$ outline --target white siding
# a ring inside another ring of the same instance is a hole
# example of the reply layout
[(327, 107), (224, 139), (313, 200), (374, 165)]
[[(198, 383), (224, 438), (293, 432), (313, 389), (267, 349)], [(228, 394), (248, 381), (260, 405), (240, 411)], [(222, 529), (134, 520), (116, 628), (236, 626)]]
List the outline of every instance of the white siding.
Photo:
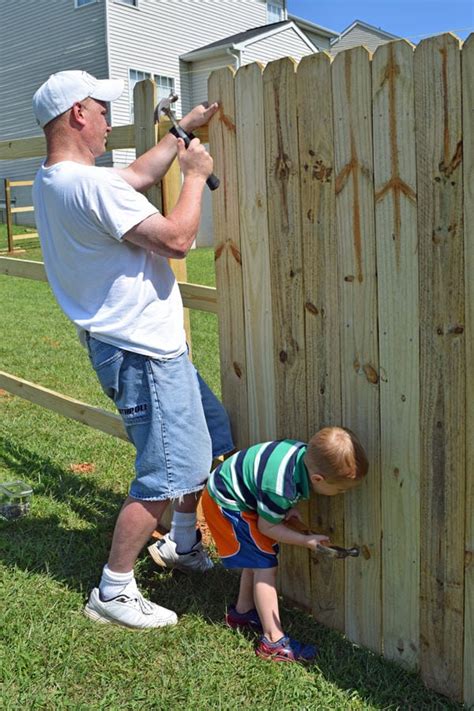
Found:
[[(180, 98), (184, 93), (188, 77), (183, 80), (179, 59), (180, 55), (231, 35), (266, 23), (266, 0), (158, 0), (138, 0), (138, 8), (124, 6), (115, 0), (108, 0), (110, 75), (115, 78), (123, 78), (128, 83), (128, 72), (131, 68), (172, 77), (175, 81), (175, 88)], [(118, 125), (130, 123), (128, 89), (122, 98), (115, 103), (114, 123)], [(118, 164), (130, 162), (133, 152), (114, 152), (114, 161)], [(181, 116), (183, 109), (180, 100), (176, 106), (176, 113)]]
[(330, 40), (328, 37), (317, 34), (318, 33), (308, 31), (303, 28), (300, 28), (301, 30), (310, 40), (318, 49), (325, 50), (329, 50), (330, 46)]
[(331, 47), (331, 53), (335, 55), (339, 52), (356, 46), (364, 45), (370, 52), (374, 52), (377, 47), (392, 40), (383, 35), (359, 26), (355, 26), (352, 30), (348, 31), (343, 37), (335, 42)]
[[(79, 9), (74, 9), (74, 0), (1, 0), (1, 36), (2, 48), (0, 74), (0, 94), (2, 98), (2, 109), (0, 113), (0, 139), (29, 137), (42, 134), (32, 114), (31, 100), (36, 89), (54, 72), (67, 69), (84, 69), (101, 78), (108, 76), (107, 55), (105, 40), (105, 6), (102, 1)], [(0, 177), (8, 177), (12, 179), (32, 179), (40, 162), (39, 158), (16, 161), (0, 161)], [(16, 189), (17, 205), (31, 204), (30, 189)], [(31, 221), (31, 216), (25, 216), (25, 221), (18, 215), (18, 222)]]
[(207, 100), (208, 94), (208, 78), (212, 71), (228, 66), (230, 66), (236, 70), (237, 66), (236, 59), (223, 50), (221, 55), (209, 60), (196, 61), (189, 64), (189, 70), (188, 74), (190, 79), (191, 92), (190, 93), (191, 105), (194, 106), (203, 101)]
[(247, 45), (242, 57), (242, 64), (248, 64), (255, 61), (259, 61), (265, 64), (268, 62), (282, 57), (289, 56), (298, 61), (304, 56), (313, 53), (312, 49), (308, 46), (294, 30), (290, 28), (264, 39), (256, 41)]

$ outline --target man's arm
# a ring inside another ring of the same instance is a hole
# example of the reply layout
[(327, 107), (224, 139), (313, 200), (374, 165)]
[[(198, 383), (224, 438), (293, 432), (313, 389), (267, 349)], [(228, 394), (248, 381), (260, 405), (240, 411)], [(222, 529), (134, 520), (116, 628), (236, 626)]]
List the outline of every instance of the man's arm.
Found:
[(200, 219), (202, 194), (207, 177), (212, 173), (213, 160), (197, 138), (192, 140), (187, 150), (182, 139), (177, 139), (178, 151), (178, 157), (184, 178), (182, 188), (177, 203), (171, 212), (165, 217), (158, 213), (147, 218), (127, 232), (123, 238), (143, 248), (157, 253), (163, 256), (177, 259), (184, 258), (191, 247), (197, 233)]
[[(147, 151), (133, 162), (126, 168), (116, 170), (130, 185), (138, 191), (143, 192), (161, 180), (168, 170), (177, 153), (177, 139), (173, 134), (168, 134), (155, 146)], [(218, 109), (219, 104), (215, 103), (208, 107), (204, 103), (198, 106), (180, 120), (180, 124), (185, 131), (189, 133), (206, 124)]]

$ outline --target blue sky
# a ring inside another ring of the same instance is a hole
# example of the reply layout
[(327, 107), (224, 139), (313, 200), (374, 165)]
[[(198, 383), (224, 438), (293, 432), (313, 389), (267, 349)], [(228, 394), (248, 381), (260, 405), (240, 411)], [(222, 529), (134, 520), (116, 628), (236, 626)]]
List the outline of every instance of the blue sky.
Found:
[(333, 30), (340, 32), (357, 19), (373, 25), (393, 34), (401, 36), (416, 43), (424, 37), (451, 30), (463, 39), (474, 30), (474, 0), (287, 0), (288, 12)]

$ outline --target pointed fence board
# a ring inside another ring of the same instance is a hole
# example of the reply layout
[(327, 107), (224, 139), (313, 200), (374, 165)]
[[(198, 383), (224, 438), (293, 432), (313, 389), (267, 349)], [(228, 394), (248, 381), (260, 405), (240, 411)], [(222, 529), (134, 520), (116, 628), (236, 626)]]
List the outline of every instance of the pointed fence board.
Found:
[[(335, 197), (331, 68), (330, 57), (323, 52), (304, 57), (297, 69), (297, 96), (303, 262), (306, 369), (307, 439), (324, 426), (341, 424), (339, 307), (337, 286), (338, 280), (337, 242), (335, 220)], [(312, 611), (317, 620), (331, 627), (344, 631), (344, 567), (320, 556), (311, 556)], [(329, 534), (333, 542), (342, 544), (344, 537), (343, 521), (344, 497), (314, 496), (310, 503), (310, 528)], [(318, 110), (314, 111), (314, 97), (318, 97)]]
[(271, 358), (273, 353), (273, 325), (270, 273), (270, 256), (268, 236), (263, 93), (262, 67), (256, 63), (241, 67), (235, 76), (235, 90), (237, 154), (239, 191), (239, 213), (241, 240), (247, 371), (249, 437), (252, 443), (274, 439), (276, 434), (275, 374)]
[(383, 545), (382, 554), (383, 571), (382, 578), (384, 655), (411, 668), (417, 667), (419, 655), (419, 543), (420, 531), (419, 508), (420, 473), (419, 392), (419, 327), (417, 237), (415, 142), (413, 79), (413, 47), (407, 41), (388, 43), (379, 47), (372, 60), (375, 206), (377, 249), (380, 365), (380, 399)]
[(234, 87), (234, 73), (229, 67), (212, 73), (208, 86), (209, 103), (217, 101), (220, 109), (209, 124), (209, 137), (214, 157), (214, 171), (221, 181), (220, 187), (213, 193), (213, 207), (215, 250), (216, 282), (218, 294), (220, 351), (222, 395), (233, 424), (234, 443), (239, 448), (249, 446), (247, 378), (246, 351), (244, 339), (245, 332), (242, 265), (240, 234)]
[(416, 47), (414, 59), (417, 163), (419, 255), (420, 269), (421, 485), (421, 595), (420, 617), (421, 667), (423, 679), (431, 688), (455, 698), (461, 698), (463, 681), (464, 552), (465, 514), (465, 391), (464, 275), (462, 191), (461, 82), (459, 41), (453, 35), (442, 35), (422, 42)]
[(464, 692), (463, 699), (468, 707), (474, 707), (474, 527), (474, 347), (474, 238), (472, 227), (474, 220), (474, 33), (464, 43), (462, 51), (463, 115), (463, 158), (465, 266), (466, 302), (466, 438), (466, 494), (465, 575), (465, 614), (464, 627), (465, 633), (464, 656)]
[(380, 542), (381, 535), (379, 449), (379, 383), (377, 317), (377, 300), (371, 116), (371, 72), (369, 55), (365, 48), (359, 47), (339, 53), (332, 64), (336, 186), (336, 208), (340, 254), (341, 325), (342, 403), (343, 423), (358, 435), (367, 452), (370, 465), (368, 477), (360, 486), (345, 497), (345, 535), (347, 544), (360, 546), (364, 555), (345, 566), (346, 634), (354, 641), (377, 651), (381, 651), (381, 577)]
[[(268, 215), (272, 291), (273, 335), (274, 350), (272, 354), (276, 380), (276, 436), (282, 438), (304, 439), (307, 431), (306, 412), (305, 347), (303, 298), (303, 276), (300, 211), (298, 139), (297, 128), (295, 63), (290, 57), (268, 63), (263, 74)], [(283, 546), (280, 565), (280, 584), (282, 593), (307, 608), (311, 608), (310, 558), (308, 549), (294, 546)], [(306, 502), (300, 507), (304, 518), (308, 518), (308, 506)]]

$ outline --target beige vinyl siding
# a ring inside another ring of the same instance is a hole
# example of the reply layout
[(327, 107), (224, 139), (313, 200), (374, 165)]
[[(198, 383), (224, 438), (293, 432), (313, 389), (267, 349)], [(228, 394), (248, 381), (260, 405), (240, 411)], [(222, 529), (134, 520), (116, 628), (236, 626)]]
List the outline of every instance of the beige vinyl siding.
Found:
[(312, 49), (291, 27), (283, 31), (261, 40), (258, 40), (246, 46), (242, 58), (242, 64), (248, 64), (257, 61), (264, 63), (286, 56), (290, 56), (298, 62), (303, 56), (314, 53)]
[[(3, 140), (39, 135), (41, 131), (33, 116), (31, 102), (33, 94), (51, 73), (68, 69), (84, 69), (101, 78), (108, 77), (107, 53), (105, 39), (105, 6), (102, 1), (75, 10), (73, 0), (3, 0), (1, 7), (2, 54), (0, 72), (0, 93), (2, 97), (2, 109), (0, 113), (0, 135)], [(40, 158), (16, 161), (0, 161), (0, 176), (16, 180), (32, 179), (40, 163)], [(17, 188), (14, 193), (18, 199), (17, 206), (31, 204), (31, 191), (27, 188)], [(20, 224), (33, 220), (29, 214), (15, 216)], [(3, 199), (3, 186), (0, 191)]]
[(387, 42), (392, 41), (383, 34), (360, 27), (356, 26), (340, 39), (331, 46), (331, 53), (335, 54), (346, 49), (357, 46), (364, 45), (370, 52), (374, 52), (378, 46)]

